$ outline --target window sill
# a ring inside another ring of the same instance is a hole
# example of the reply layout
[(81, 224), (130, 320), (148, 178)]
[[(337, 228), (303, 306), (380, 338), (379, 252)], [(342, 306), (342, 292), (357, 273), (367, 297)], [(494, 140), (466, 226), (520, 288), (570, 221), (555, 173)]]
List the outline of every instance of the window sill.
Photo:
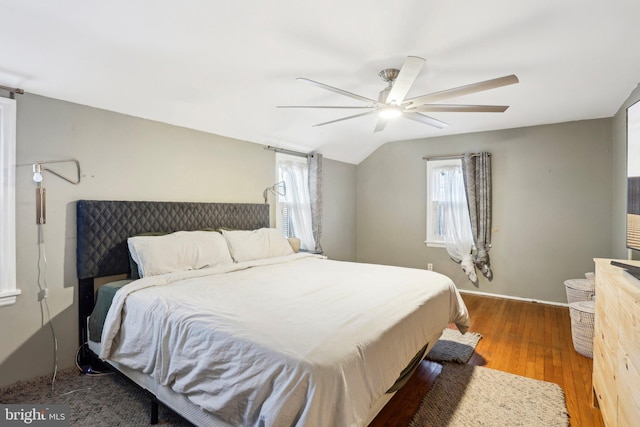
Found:
[(2, 306), (6, 306), (14, 304), (16, 301), (16, 296), (21, 294), (21, 290), (17, 289), (16, 290), (0, 292), (0, 307)]
[(445, 247), (444, 243), (438, 242), (433, 242), (425, 241), (425, 245), (429, 247), (445, 248)]

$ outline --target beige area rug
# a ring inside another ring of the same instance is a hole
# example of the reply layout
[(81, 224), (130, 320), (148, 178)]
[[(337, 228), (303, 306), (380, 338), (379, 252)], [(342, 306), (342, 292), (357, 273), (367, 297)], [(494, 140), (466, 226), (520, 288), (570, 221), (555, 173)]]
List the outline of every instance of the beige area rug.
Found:
[(427, 354), (426, 359), (438, 362), (448, 362), (465, 363), (469, 361), (482, 335), (474, 332), (469, 332), (462, 334), (457, 330), (446, 328), (441, 337), (431, 351)]
[(454, 427), (493, 426), (500, 427), (521, 426), (552, 427), (569, 425), (569, 418), (563, 390), (556, 384), (524, 377), (491, 369), (464, 364), (446, 364), (434, 384), (424, 398), (409, 427)]

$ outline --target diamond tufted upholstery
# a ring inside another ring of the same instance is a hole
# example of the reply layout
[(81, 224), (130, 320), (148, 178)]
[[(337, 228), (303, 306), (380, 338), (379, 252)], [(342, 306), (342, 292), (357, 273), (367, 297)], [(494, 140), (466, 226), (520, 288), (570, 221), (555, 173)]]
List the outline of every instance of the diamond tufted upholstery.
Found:
[(128, 237), (145, 232), (158, 231), (170, 232), (184, 230), (193, 230), (224, 227), (250, 230), (269, 226), (269, 204), (213, 203), (159, 202), (79, 200), (77, 204), (77, 271), (79, 279), (83, 279), (129, 273), (128, 251), (126, 241)]

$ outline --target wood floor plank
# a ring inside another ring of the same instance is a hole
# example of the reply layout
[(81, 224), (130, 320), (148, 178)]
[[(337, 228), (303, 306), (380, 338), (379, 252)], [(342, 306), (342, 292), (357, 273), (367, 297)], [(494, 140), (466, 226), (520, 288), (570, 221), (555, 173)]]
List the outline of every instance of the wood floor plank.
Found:
[[(571, 338), (571, 325), (568, 308), (549, 305), (468, 294), (462, 295), (471, 315), (471, 331), (478, 332), (484, 335), (468, 363), (556, 383), (564, 390), (572, 427), (604, 426), (600, 411), (591, 406), (591, 386), (592, 360), (579, 354), (574, 350)], [(433, 384), (441, 370), (441, 366), (435, 362), (423, 361), (420, 367), (407, 383), (372, 422), (369, 427), (396, 426), (406, 426), (410, 422), (424, 395)]]
[(519, 332), (520, 338), (518, 342), (518, 355), (519, 355), (515, 369), (509, 372), (519, 375), (524, 375), (526, 371), (528, 350), (528, 346), (530, 339), (530, 328), (526, 324), (529, 314), (525, 305), (520, 311), (518, 319), (518, 325), (520, 325), (520, 330)]
[[(552, 346), (553, 372), (552, 381), (562, 387), (563, 386), (561, 348), (562, 338), (559, 327), (552, 328), (552, 341), (551, 339)], [(560, 310), (554, 310), (551, 317), (551, 321), (555, 325), (560, 325), (562, 317)]]

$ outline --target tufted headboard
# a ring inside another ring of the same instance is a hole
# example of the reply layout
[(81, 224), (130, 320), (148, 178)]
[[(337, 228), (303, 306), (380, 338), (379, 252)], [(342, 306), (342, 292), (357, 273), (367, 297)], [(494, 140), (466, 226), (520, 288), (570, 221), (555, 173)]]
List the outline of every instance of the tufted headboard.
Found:
[(79, 279), (116, 275), (129, 272), (128, 251), (126, 241), (128, 237), (145, 232), (160, 231), (167, 232), (225, 227), (245, 230), (269, 227), (269, 204), (211, 203), (161, 202), (80, 200), (77, 204), (77, 273)]
[(166, 202), (78, 200), (77, 205), (77, 273), (79, 281), (79, 301), (80, 345), (87, 339), (83, 335), (86, 328), (86, 317), (90, 315), (93, 308), (94, 299), (93, 278), (129, 273), (127, 238), (144, 232), (193, 230), (224, 227), (248, 230), (269, 227), (269, 204)]

